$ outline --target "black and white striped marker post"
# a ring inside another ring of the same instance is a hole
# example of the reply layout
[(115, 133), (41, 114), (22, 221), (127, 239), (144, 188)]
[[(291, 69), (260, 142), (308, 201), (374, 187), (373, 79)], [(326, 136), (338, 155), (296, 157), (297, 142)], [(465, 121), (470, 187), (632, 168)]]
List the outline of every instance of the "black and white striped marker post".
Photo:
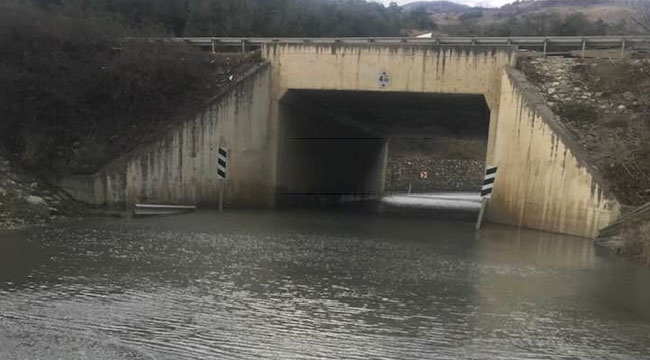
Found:
[(496, 166), (488, 166), (485, 171), (485, 175), (481, 191), (482, 202), (478, 218), (476, 225), (476, 229), (479, 230), (481, 226), (482, 220), (484, 213), (487, 201), (492, 198), (492, 192), (494, 184), (496, 178), (497, 168)]
[(220, 146), (218, 149), (217, 168), (217, 176), (220, 181), (219, 209), (219, 212), (222, 212), (223, 208), (223, 203), (224, 183), (227, 177), (227, 167), (228, 153), (228, 149)]

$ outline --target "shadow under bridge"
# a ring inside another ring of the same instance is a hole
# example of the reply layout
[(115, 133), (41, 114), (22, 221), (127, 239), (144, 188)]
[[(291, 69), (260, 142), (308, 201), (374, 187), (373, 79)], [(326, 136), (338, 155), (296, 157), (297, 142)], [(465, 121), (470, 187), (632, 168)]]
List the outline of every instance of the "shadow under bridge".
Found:
[(465, 94), (445, 94), (367, 91), (294, 90), (289, 90), (280, 101), (279, 144), (279, 156), (277, 173), (278, 191), (278, 204), (282, 206), (309, 206), (377, 199), (384, 194), (390, 142), (399, 139), (409, 139), (481, 137), (487, 138), (489, 118), (489, 110), (483, 95)]

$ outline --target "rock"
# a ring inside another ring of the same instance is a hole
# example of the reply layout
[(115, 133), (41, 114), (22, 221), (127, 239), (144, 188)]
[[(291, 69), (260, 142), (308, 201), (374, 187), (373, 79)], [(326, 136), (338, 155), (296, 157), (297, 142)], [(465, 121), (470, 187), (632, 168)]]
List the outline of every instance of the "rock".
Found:
[(635, 98), (635, 94), (630, 91), (625, 91), (627, 92), (623, 93), (623, 98), (628, 101), (633, 101)]
[(49, 202), (53, 201), (54, 199), (53, 197), (49, 196), (44, 196), (43, 199)]
[(561, 84), (558, 82), (555, 82), (551, 83), (551, 86), (557, 87)]
[(30, 185), (31, 188), (36, 188), (38, 187), (38, 183), (36, 182), (32, 182)]
[(37, 196), (31, 195), (24, 199), (30, 204), (33, 205), (46, 205), (46, 201), (42, 198)]
[(554, 88), (549, 88), (547, 91), (548, 94), (551, 95), (555, 93), (556, 91), (556, 89)]
[(621, 105), (618, 106), (618, 110), (620, 111), (624, 111), (626, 108), (626, 106), (621, 104)]
[(7, 191), (4, 188), (0, 187), (0, 196), (5, 196), (7, 195)]

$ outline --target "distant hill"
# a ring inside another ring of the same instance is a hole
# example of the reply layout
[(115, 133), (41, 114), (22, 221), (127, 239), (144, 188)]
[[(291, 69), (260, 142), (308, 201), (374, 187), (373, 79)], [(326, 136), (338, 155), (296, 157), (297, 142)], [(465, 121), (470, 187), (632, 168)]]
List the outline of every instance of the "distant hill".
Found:
[(442, 32), (457, 35), (481, 35), (486, 27), (509, 21), (514, 18), (521, 19), (546, 16), (548, 18), (564, 18), (573, 14), (582, 14), (587, 21), (595, 22), (600, 21), (611, 28), (620, 28), (619, 33), (628, 31), (622, 27), (629, 28), (634, 21), (630, 21), (639, 4), (650, 0), (516, 0), (499, 8), (490, 8), (472, 7), (447, 1), (418, 1), (402, 6), (406, 10), (412, 10), (418, 8), (424, 8), (438, 26), (438, 30)]
[(544, 12), (563, 13), (565, 14), (579, 12), (584, 14), (592, 20), (596, 20), (600, 18), (607, 22), (613, 22), (618, 21), (627, 16), (640, 2), (646, 0), (524, 0), (505, 5), (500, 8), (491, 11), (494, 15), (501, 16), (520, 15)]
[(473, 8), (467, 5), (459, 4), (449, 1), (416, 1), (403, 5), (402, 7), (404, 10), (409, 11), (424, 8), (428, 12), (432, 14), (447, 13), (459, 13), (464, 12)]

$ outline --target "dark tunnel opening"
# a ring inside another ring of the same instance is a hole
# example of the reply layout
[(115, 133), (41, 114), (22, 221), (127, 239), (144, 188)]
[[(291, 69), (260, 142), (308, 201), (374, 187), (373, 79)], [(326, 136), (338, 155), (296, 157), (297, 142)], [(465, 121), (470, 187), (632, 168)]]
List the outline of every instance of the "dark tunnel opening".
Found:
[(278, 170), (278, 206), (310, 206), (375, 199), (387, 193), (453, 191), (477, 191), (480, 187), (486, 152), (490, 111), (482, 95), (466, 94), (440, 94), (393, 92), (299, 90), (289, 90), (280, 102), (280, 140)]

